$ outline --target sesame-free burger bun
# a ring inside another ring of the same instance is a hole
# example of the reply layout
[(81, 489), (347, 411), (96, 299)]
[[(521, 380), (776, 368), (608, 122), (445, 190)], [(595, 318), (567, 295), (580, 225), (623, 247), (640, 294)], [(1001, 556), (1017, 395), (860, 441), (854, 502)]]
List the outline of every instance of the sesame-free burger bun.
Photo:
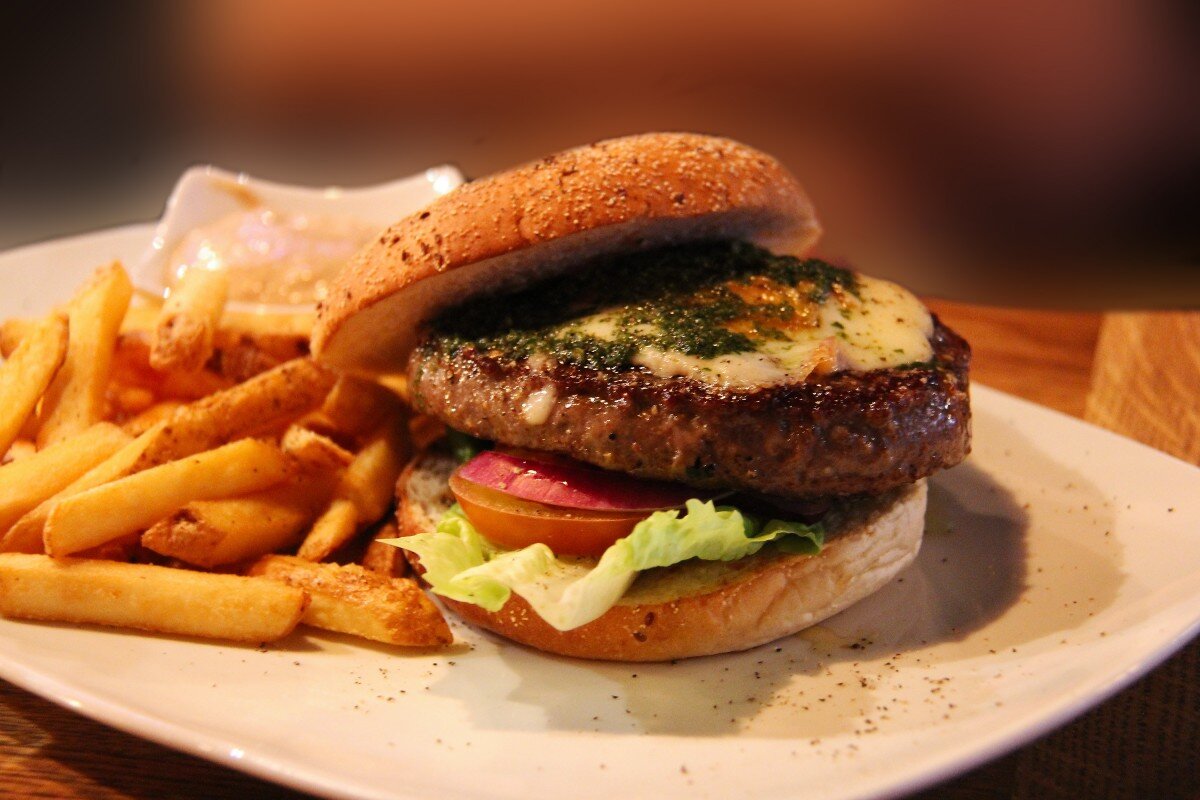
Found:
[[(827, 518), (827, 544), (817, 556), (783, 554), (771, 548), (735, 562), (688, 561), (673, 567), (643, 573), (615, 607), (596, 620), (571, 631), (557, 631), (540, 617), (516, 594), (495, 614), (475, 605), (441, 598), (443, 602), (470, 623), (543, 651), (584, 658), (623, 661), (658, 661), (743, 650), (786, 636), (816, 624), (880, 589), (916, 558), (922, 538), (927, 488), (923, 480), (872, 499), (852, 503)], [(446, 482), (456, 463), (448, 455), (435, 449), (419, 455), (402, 474), (397, 489), (402, 536), (429, 531), (453, 500)]]
[(482, 293), (508, 290), (584, 264), (593, 256), (698, 239), (735, 238), (754, 242), (781, 254), (802, 254), (821, 232), (811, 203), (791, 174), (773, 157), (728, 139), (685, 133), (653, 133), (599, 142), (555, 155), (461, 186), (419, 212), (397, 222), (355, 256), (331, 286), (319, 310), (312, 341), (315, 355), (337, 368), (364, 373), (400, 372), (416, 341), (419, 326), (438, 311)]

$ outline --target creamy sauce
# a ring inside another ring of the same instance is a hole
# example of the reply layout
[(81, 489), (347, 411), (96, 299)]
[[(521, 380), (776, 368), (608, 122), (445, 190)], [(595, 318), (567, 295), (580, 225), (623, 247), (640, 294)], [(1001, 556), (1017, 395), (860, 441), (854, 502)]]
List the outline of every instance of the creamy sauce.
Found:
[(279, 213), (262, 206), (230, 215), (210, 224), (193, 230), (184, 237), (169, 258), (164, 278), (167, 286), (172, 286), (188, 268), (226, 269), (230, 277), (229, 299), (233, 301), (279, 305), (310, 305), (324, 298), (330, 281), (353, 254), (370, 240), (377, 231), (356, 219), (343, 216)]

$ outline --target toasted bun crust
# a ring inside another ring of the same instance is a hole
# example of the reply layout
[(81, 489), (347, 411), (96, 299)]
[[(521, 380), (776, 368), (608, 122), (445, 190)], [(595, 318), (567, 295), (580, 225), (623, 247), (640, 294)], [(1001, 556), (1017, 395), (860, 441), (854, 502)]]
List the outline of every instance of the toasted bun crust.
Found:
[(772, 157), (728, 139), (683, 133), (654, 133), (605, 141), (557, 154), (465, 185), (439, 199), (419, 213), (397, 222), (356, 256), (334, 282), (319, 311), (312, 342), (315, 355), (340, 368), (362, 372), (399, 372), (415, 343), (419, 326), (438, 310), (478, 294), (513, 288), (570, 268), (591, 256), (695, 239), (741, 237), (783, 253), (800, 254), (816, 240), (820, 230), (811, 204), (794, 178)]
[[(835, 522), (825, 548), (818, 556), (787, 555), (771, 551), (730, 563), (694, 561), (642, 575), (622, 600), (599, 619), (571, 631), (559, 632), (536, 615), (524, 600), (515, 595), (496, 614), (463, 602), (441, 600), (469, 622), (535, 648), (568, 656), (617, 661), (657, 661), (743, 650), (786, 636), (822, 621), (881, 588), (914, 559), (921, 545), (927, 489), (923, 480), (843, 512)], [(420, 456), (405, 470), (398, 485), (402, 536), (428, 531), (451, 501), (445, 481), (455, 464), (447, 456), (432, 452)]]

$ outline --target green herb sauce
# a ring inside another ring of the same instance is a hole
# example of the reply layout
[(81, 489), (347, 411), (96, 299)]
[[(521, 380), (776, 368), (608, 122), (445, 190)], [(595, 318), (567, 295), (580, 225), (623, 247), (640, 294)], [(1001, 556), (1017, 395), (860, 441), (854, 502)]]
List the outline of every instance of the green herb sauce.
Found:
[[(742, 241), (693, 243), (601, 259), (592, 269), (547, 280), (514, 295), (476, 299), (446, 312), (433, 322), (423, 351), (452, 355), (469, 348), (503, 359), (519, 360), (538, 354), (591, 370), (627, 367), (641, 348), (653, 348), (703, 358), (753, 351), (766, 340), (788, 338), (781, 327), (805, 323), (805, 316), (836, 292), (858, 293), (858, 283), (854, 273), (815, 259), (778, 256)], [(597, 323), (607, 331), (603, 337), (595, 334)]]

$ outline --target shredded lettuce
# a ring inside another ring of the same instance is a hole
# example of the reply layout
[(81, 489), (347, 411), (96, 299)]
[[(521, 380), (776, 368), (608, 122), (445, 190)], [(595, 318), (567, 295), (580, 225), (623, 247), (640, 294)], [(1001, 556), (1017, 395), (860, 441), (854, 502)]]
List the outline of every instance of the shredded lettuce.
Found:
[(790, 553), (817, 554), (823, 545), (823, 527), (774, 519), (764, 522), (737, 509), (691, 499), (682, 517), (678, 509), (656, 512), (640, 522), (627, 537), (615, 541), (597, 561), (556, 556), (545, 544), (536, 544), (517, 550), (503, 550), (490, 543), (473, 527), (457, 504), (444, 513), (433, 532), (382, 541), (417, 554), (425, 571), (425, 577), (434, 592), (445, 597), (478, 605), (489, 611), (498, 611), (514, 592), (526, 600), (536, 613), (558, 630), (570, 630), (600, 617), (618, 601), (641, 571), (657, 567), (667, 567), (694, 558), (712, 561), (732, 561), (754, 554), (770, 541)]

